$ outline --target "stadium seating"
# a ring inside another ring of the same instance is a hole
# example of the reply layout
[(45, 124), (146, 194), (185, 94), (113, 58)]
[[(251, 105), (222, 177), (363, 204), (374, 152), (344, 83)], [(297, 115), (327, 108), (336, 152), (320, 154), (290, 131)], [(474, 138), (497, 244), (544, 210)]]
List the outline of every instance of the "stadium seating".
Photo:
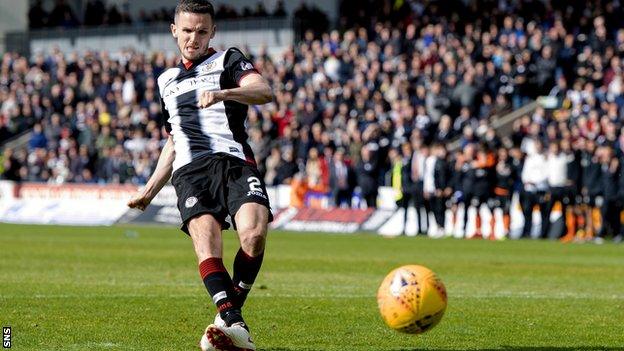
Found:
[[(570, 155), (579, 163), (579, 175), (588, 168), (583, 160), (608, 169), (607, 153), (621, 159), (624, 155), (624, 134), (622, 130), (624, 31), (620, 29), (622, 9), (597, 4), (591, 16), (555, 2), (530, 1), (504, 5), (487, 3), (466, 7), (458, 0), (446, 9), (415, 0), (377, 13), (376, 23), (357, 23), (357, 18), (341, 16), (341, 29), (318, 34), (310, 31), (281, 54), (273, 57), (264, 51), (248, 52), (258, 68), (274, 87), (275, 103), (249, 108), (249, 141), (269, 185), (287, 184), (299, 174), (314, 194), (325, 193), (331, 201), (306, 201), (315, 203), (341, 205), (333, 201), (339, 189), (362, 200), (371, 188), (392, 185), (393, 167), (431, 144), (456, 144), (461, 148), (451, 149), (447, 159), (450, 173), (455, 169), (467, 144), (480, 144), (494, 154), (503, 148), (513, 155), (531, 155), (536, 139), (547, 145), (563, 142), (571, 145)], [(9, 180), (59, 183), (76, 182), (144, 184), (154, 168), (163, 142), (156, 78), (164, 69), (177, 63), (174, 54), (161, 52), (147, 54), (130, 50), (109, 55), (105, 50), (69, 55), (53, 50), (27, 57), (6, 52), (0, 71), (0, 144), (29, 131), (26, 148), (5, 148), (2, 177)], [(547, 94), (555, 104), (536, 108), (514, 120), (511, 132), (500, 132), (489, 126), (494, 120)], [(588, 189), (587, 179), (577, 178), (574, 197), (605, 197), (605, 186)], [(342, 163), (354, 174), (344, 181), (333, 182), (336, 150), (344, 155)], [(523, 183), (518, 172), (512, 190), (522, 195)], [(403, 144), (411, 144), (413, 154), (400, 157)], [(365, 4), (350, 4), (363, 13), (375, 11)], [(615, 208), (621, 209), (622, 198), (617, 196)], [(458, 184), (450, 184), (453, 191), (464, 190)], [(359, 201), (374, 208), (374, 201)], [(434, 187), (429, 197), (443, 189)], [(362, 177), (362, 168), (371, 171)]]

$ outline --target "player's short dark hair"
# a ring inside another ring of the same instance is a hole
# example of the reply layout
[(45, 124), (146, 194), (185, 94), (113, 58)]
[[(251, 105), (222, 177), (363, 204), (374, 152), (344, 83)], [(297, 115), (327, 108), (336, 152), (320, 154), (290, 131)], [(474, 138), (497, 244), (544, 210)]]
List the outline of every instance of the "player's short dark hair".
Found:
[(189, 13), (206, 14), (210, 15), (214, 21), (215, 16), (215, 12), (214, 7), (210, 1), (206, 0), (180, 0), (177, 5), (175, 11), (176, 17), (180, 13), (185, 12)]

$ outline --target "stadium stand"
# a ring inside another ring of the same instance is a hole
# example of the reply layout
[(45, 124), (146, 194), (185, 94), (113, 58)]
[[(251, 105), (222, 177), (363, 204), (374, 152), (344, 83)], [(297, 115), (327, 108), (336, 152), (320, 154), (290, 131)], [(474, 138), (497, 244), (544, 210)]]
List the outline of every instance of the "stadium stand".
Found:
[[(534, 1), (484, 1), (465, 2), (409, 1), (343, 1), (337, 29), (323, 32), (311, 30), (276, 58), (264, 52), (247, 52), (274, 88), (275, 103), (250, 109), (248, 124), (250, 143), (267, 185), (293, 184), (293, 193), (300, 194), (297, 205), (311, 205), (302, 196), (318, 194), (330, 197), (332, 205), (375, 207), (378, 186), (395, 186), (398, 205), (406, 208), (413, 204), (433, 213), (442, 227), (446, 210), (466, 221), (468, 207), (502, 208), (507, 227), (511, 197), (516, 193), (528, 219), (537, 204), (546, 219), (554, 206), (565, 214), (565, 238), (621, 237), (620, 213), (624, 196), (621, 160), (624, 155), (624, 129), (622, 123), (624, 102), (622, 61), (624, 50), (623, 10), (618, 1), (586, 2), (577, 7), (570, 1)], [(156, 77), (177, 59), (162, 52), (148, 54), (127, 50), (112, 57), (105, 52), (65, 55), (58, 51), (36, 54), (32, 58), (5, 52), (0, 70), (0, 144), (30, 130), (27, 148), (5, 148), (2, 177), (9, 180), (60, 183), (76, 182), (144, 184), (154, 168), (163, 142)], [(510, 133), (494, 129), (495, 120), (542, 97), (550, 97), (513, 121)], [(31, 17), (31, 28), (66, 24), (40, 22)], [(122, 11), (118, 19), (108, 24), (131, 21)], [(542, 238), (555, 229), (542, 225)], [(523, 235), (529, 235), (532, 223), (527, 220)], [(155, 13), (145, 18), (166, 21)]]

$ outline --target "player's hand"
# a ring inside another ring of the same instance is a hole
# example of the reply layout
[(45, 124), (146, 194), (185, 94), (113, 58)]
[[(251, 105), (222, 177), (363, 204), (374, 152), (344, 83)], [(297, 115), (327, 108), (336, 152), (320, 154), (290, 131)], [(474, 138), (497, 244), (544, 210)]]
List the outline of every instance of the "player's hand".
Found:
[(146, 207), (150, 204), (151, 200), (148, 196), (141, 195), (132, 199), (127, 203), (128, 207), (133, 208), (140, 209), (138, 210), (144, 211)]
[(206, 108), (224, 100), (224, 95), (223, 91), (205, 91), (200, 94), (198, 106), (200, 108)]

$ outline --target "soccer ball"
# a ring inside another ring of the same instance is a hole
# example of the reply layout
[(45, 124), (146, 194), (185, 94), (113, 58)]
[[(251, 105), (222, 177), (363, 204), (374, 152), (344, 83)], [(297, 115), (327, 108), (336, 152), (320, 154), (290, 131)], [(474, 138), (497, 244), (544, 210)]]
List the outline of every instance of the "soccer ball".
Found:
[(380, 314), (387, 325), (391, 328), (403, 333), (418, 334), (423, 333), (429, 330), (439, 323), (445, 311), (447, 304), (447, 296), (445, 286), (435, 273), (425, 267), (417, 265), (406, 265), (393, 270), (386, 276), (378, 290), (377, 298)]

